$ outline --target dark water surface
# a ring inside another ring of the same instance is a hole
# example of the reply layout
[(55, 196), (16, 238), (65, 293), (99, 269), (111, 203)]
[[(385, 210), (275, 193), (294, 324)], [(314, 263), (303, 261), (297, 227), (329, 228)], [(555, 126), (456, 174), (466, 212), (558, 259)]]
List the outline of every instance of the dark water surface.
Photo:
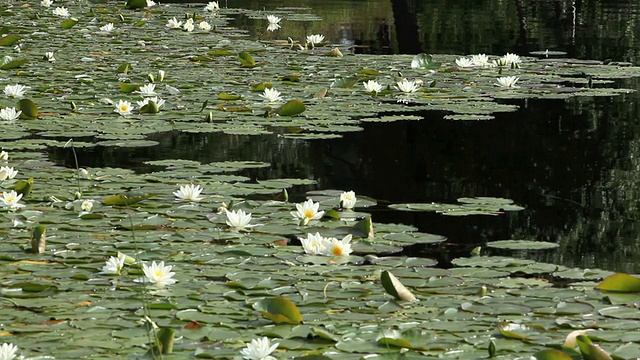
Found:
[[(522, 108), (516, 113), (498, 114), (495, 120), (466, 122), (445, 120), (441, 112), (420, 113), (422, 121), (364, 124), (362, 132), (345, 134), (342, 139), (309, 141), (285, 139), (277, 136), (241, 136), (218, 134), (161, 133), (148, 137), (161, 143), (155, 148), (128, 150), (99, 147), (79, 155), (81, 166), (126, 166), (150, 172), (141, 162), (152, 159), (181, 158), (201, 161), (250, 160), (271, 162), (273, 167), (247, 173), (257, 179), (292, 177), (317, 179), (319, 189), (333, 188), (349, 190), (378, 199), (382, 204), (402, 202), (454, 202), (458, 197), (489, 196), (510, 198), (527, 209), (522, 212), (500, 216), (449, 217), (427, 213), (394, 212), (382, 206), (372, 210), (374, 222), (398, 222), (415, 225), (422, 231), (446, 235), (450, 242), (438, 250), (441, 262), (488, 241), (515, 238), (558, 242), (561, 247), (557, 251), (519, 255), (570, 266), (593, 267), (640, 273), (639, 220), (640, 158), (639, 97), (636, 93), (612, 98), (584, 98), (568, 100), (515, 102)], [(322, 22), (283, 24), (283, 33), (299, 35), (322, 33), (333, 43), (340, 44), (346, 51), (376, 53), (483, 53), (501, 55), (509, 51), (524, 55), (533, 50), (561, 50), (576, 58), (639, 62), (640, 40), (640, 6), (634, 1), (526, 1), (364, 0), (276, 0), (272, 1), (228, 0), (227, 6), (271, 10), (288, 6), (306, 6), (323, 18)], [(249, 29), (248, 36), (264, 38), (277, 35), (264, 33), (252, 20), (239, 17), (236, 26)], [(69, 152), (53, 152), (53, 156), (72, 166), (73, 160)], [(637, 90), (640, 81), (630, 79), (619, 85)], [(308, 188), (297, 188), (298, 196)]]

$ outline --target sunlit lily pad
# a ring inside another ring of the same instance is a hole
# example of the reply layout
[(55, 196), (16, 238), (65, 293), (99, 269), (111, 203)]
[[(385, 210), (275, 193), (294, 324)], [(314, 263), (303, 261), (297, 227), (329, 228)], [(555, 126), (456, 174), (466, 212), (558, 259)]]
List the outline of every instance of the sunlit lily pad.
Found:
[(558, 243), (553, 243), (541, 241), (519, 240), (501, 240), (499, 241), (493, 241), (486, 244), (489, 247), (500, 249), (519, 250), (542, 250), (551, 249), (559, 247)]

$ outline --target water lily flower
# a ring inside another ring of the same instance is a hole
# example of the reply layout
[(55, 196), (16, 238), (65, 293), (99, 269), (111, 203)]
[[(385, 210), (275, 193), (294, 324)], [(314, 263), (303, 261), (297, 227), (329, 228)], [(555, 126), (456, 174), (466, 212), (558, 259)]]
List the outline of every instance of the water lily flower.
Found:
[(219, 5), (217, 1), (211, 1), (213, 2), (210, 2), (205, 6), (204, 10), (210, 12), (214, 12), (219, 10)]
[(44, 56), (44, 59), (50, 62), (54, 62), (56, 60), (54, 56), (54, 52), (46, 52)]
[(158, 75), (157, 77), (159, 82), (163, 82), (165, 77), (165, 71), (163, 70), (158, 70)]
[(101, 273), (106, 274), (120, 275), (123, 268), (126, 259), (126, 255), (122, 253), (118, 253), (118, 257), (111, 256), (106, 262), (102, 269)]
[(3, 192), (1, 197), (0, 198), (0, 206), (9, 208), (10, 210), (14, 210), (26, 206), (17, 202), (22, 198), (23, 194), (19, 194), (14, 190), (12, 190), (8, 192)]
[(41, 6), (43, 7), (47, 7), (47, 8), (51, 6), (53, 4), (53, 0), (42, 0), (40, 3)]
[(277, 16), (273, 15), (267, 15), (268, 25), (267, 30), (269, 31), (273, 31), (277, 30), (282, 26), (278, 25), (281, 20), (281, 18)]
[(165, 100), (163, 99), (161, 99), (156, 96), (152, 97), (147, 97), (140, 101), (137, 101), (138, 106), (141, 108), (148, 104), (149, 101), (156, 103), (157, 107), (160, 108), (165, 104)]
[(154, 96), (158, 94), (155, 92), (155, 88), (156, 84), (150, 83), (139, 87), (141, 88), (135, 92), (143, 96)]
[(171, 278), (176, 274), (173, 272), (171, 272), (172, 266), (165, 266), (163, 261), (157, 264), (154, 260), (150, 266), (143, 262), (143, 271), (145, 275), (148, 282), (154, 283), (160, 288), (164, 288), (165, 286), (174, 284), (176, 280)]
[(114, 24), (112, 23), (107, 23), (107, 24), (99, 28), (99, 30), (103, 32), (108, 33), (114, 30)]
[(27, 87), (22, 85), (17, 84), (15, 85), (6, 85), (4, 89), (4, 92), (7, 97), (12, 97), (19, 98), (23, 97), (27, 89)]
[(355, 206), (357, 199), (354, 191), (347, 191), (349, 192), (344, 192), (340, 194), (340, 204), (343, 209), (351, 209)]
[(9, 158), (9, 153), (3, 150), (1, 151), (0, 152), (0, 161), (7, 161)]
[(174, 16), (172, 19), (169, 19), (167, 24), (165, 25), (168, 27), (173, 29), (180, 28), (181, 28), (182, 24), (182, 22), (177, 20)]
[(263, 94), (259, 94), (259, 96), (263, 98), (267, 101), (272, 103), (277, 102), (281, 100), (281, 92), (278, 91), (273, 88), (265, 88)]
[(313, 255), (323, 255), (325, 251), (325, 238), (318, 233), (314, 234), (308, 233), (306, 238), (300, 238), (301, 243), (306, 254)]
[(306, 38), (306, 42), (312, 46), (314, 46), (318, 44), (321, 44), (324, 40), (324, 35), (319, 34), (315, 34), (313, 35), (308, 35)]
[(226, 224), (231, 227), (239, 230), (247, 227), (252, 218), (251, 213), (246, 213), (240, 209), (236, 211), (230, 211), (225, 208), (227, 219)]
[(116, 107), (113, 111), (123, 116), (126, 116), (131, 114), (131, 112), (134, 108), (129, 101), (121, 100), (119, 100), (116, 104), (115, 103)]
[(399, 81), (395, 87), (398, 90), (407, 93), (411, 93), (416, 92), (419, 90), (419, 86), (415, 81), (411, 80), (404, 79), (400, 81)]
[(200, 195), (203, 190), (200, 185), (189, 184), (184, 186), (181, 186), (179, 190), (172, 193), (180, 200), (184, 200), (192, 202), (196, 202), (204, 199)]
[(300, 204), (296, 204), (297, 211), (292, 211), (291, 214), (294, 218), (298, 218), (301, 219), (303, 224), (307, 224), (310, 220), (317, 220), (322, 218), (325, 212), (323, 211), (318, 211), (320, 203), (314, 203), (312, 199), (308, 199), (308, 200)]
[(66, 18), (67, 17), (69, 17), (69, 12), (67, 8), (63, 7), (56, 7), (53, 11), (54, 15), (55, 15)]
[(157, 3), (155, 1), (151, 0), (146, 0), (146, 6), (148, 7), (152, 7), (157, 5)]
[(334, 237), (325, 239), (324, 244), (324, 255), (331, 256), (347, 256), (351, 254), (352, 250), (350, 242), (352, 238), (351, 234), (345, 236), (342, 240), (338, 240)]
[(373, 80), (369, 80), (363, 83), (366, 93), (367, 92), (373, 92), (377, 94), (378, 92), (382, 91), (382, 85), (377, 82), (378, 81)]
[(11, 360), (15, 358), (18, 351), (18, 347), (15, 345), (11, 343), (3, 343), (0, 347), (0, 360)]
[(474, 61), (468, 58), (463, 57), (455, 60), (456, 65), (461, 68), (465, 68), (472, 67), (475, 65)]
[(1, 166), (0, 169), (0, 181), (3, 181), (9, 179), (13, 179), (18, 173), (19, 172), (12, 167), (5, 166)]
[(210, 31), (212, 27), (211, 26), (208, 22), (204, 21), (198, 23), (198, 27), (200, 30), (209, 31)]
[(183, 31), (184, 30), (188, 32), (192, 32), (195, 29), (194, 22), (192, 18), (190, 18), (184, 23), (183, 27)]
[(92, 200), (86, 200), (81, 203), (81, 209), (83, 212), (90, 213), (92, 210), (94, 205)]
[(519, 55), (511, 53), (508, 53), (499, 59), (502, 61), (507, 65), (505, 66), (511, 66), (513, 65), (518, 66), (522, 61)]
[(79, 174), (86, 179), (90, 180), (92, 176), (91, 175), (88, 170), (84, 168), (80, 168), (79, 170)]
[(496, 86), (503, 87), (507, 87), (511, 88), (518, 87), (515, 85), (519, 79), (518, 77), (514, 76), (507, 76), (505, 77), (501, 77), (497, 78), (497, 82), (495, 84)]
[(476, 54), (478, 55), (473, 55), (471, 56), (471, 60), (474, 66), (488, 67), (491, 66), (488, 56), (485, 54)]
[(19, 109), (17, 112), (15, 107), (8, 108), (10, 107), (5, 107), (7, 108), (0, 109), (0, 119), (7, 121), (12, 121), (17, 120), (22, 112)]
[(264, 338), (253, 339), (247, 346), (240, 351), (243, 359), (248, 360), (274, 360), (276, 359), (272, 356), (269, 355), (276, 350), (280, 343), (271, 344), (269, 338), (263, 337)]

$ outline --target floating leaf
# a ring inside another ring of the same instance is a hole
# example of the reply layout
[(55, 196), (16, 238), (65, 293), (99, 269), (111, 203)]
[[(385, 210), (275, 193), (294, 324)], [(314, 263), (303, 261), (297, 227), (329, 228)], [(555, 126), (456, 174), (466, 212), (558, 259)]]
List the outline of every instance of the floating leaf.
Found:
[(555, 243), (540, 241), (516, 240), (501, 240), (499, 241), (488, 242), (487, 245), (489, 247), (501, 249), (518, 250), (536, 250), (551, 249), (559, 247), (559, 244)]
[(440, 67), (440, 63), (437, 63), (433, 61), (433, 57), (428, 54), (423, 53), (415, 55), (411, 62), (411, 68), (413, 69), (417, 68), (426, 69), (436, 69)]
[(7, 35), (0, 38), (0, 46), (11, 46), (21, 39), (20, 38), (20, 37), (16, 35)]
[(78, 23), (78, 19), (74, 18), (70, 18), (63, 21), (62, 20), (61, 27), (64, 29), (69, 29), (76, 25)]
[(159, 112), (159, 108), (156, 102), (150, 100), (140, 109), (140, 113), (149, 113), (154, 114)]
[(254, 58), (248, 53), (243, 51), (238, 54), (238, 56), (241, 62), (241, 66), (244, 67), (254, 67), (256, 66), (256, 62)]
[(220, 93), (219, 95), (219, 99), (224, 100), (238, 100), (242, 99), (242, 96), (234, 94)]
[(120, 194), (108, 197), (102, 200), (102, 204), (112, 206), (126, 206), (131, 205), (152, 197), (156, 194), (148, 194), (138, 195), (132, 194), (126, 193), (128, 194)]
[(535, 359), (540, 360), (573, 360), (573, 358), (567, 354), (559, 350), (553, 349), (546, 349), (548, 350), (543, 350), (538, 352), (534, 354)]
[(278, 324), (284, 323), (296, 325), (297, 324), (302, 324), (303, 320), (299, 311), (295, 304), (289, 300), (281, 296), (270, 298), (266, 298), (259, 301), (254, 304), (254, 308), (266, 317)]
[(28, 197), (31, 191), (34, 180), (34, 178), (30, 178), (27, 180), (19, 180), (16, 184), (13, 189), (14, 190), (19, 194), (22, 194), (24, 198)]
[(355, 229), (361, 231), (364, 235), (363, 237), (369, 238), (373, 238), (375, 234), (374, 235), (374, 231), (372, 219), (370, 215), (366, 215), (365, 218), (357, 222), (353, 227)]
[(160, 345), (162, 354), (170, 354), (173, 352), (173, 348), (175, 336), (175, 329), (167, 327), (162, 327), (157, 333), (157, 340)]
[(277, 109), (275, 110), (278, 115), (283, 116), (289, 116), (291, 117), (300, 114), (305, 111), (306, 107), (302, 101), (294, 99), (289, 101)]
[(44, 253), (46, 246), (46, 227), (42, 225), (37, 225), (39, 226), (34, 227), (32, 231), (31, 238), (31, 251), (34, 253)]
[(124, 74), (128, 73), (128, 71), (132, 70), (132, 65), (129, 63), (123, 63), (116, 69), (116, 73), (124, 73)]
[(381, 282), (384, 288), (387, 293), (393, 296), (397, 299), (405, 301), (413, 301), (417, 298), (389, 271), (386, 270), (381, 272)]
[(0, 65), (0, 69), (5, 70), (17, 68), (25, 64), (30, 60), (26, 59), (18, 59), (9, 62), (1, 66)]
[(26, 119), (36, 119), (38, 116), (38, 108), (36, 104), (31, 100), (29, 99), (21, 99), (18, 103), (18, 107), (22, 112), (20, 116), (21, 118)]
[(135, 91), (139, 90), (139, 89), (141, 85), (140, 84), (136, 84), (126, 83), (121, 82), (120, 85), (119, 83), (122, 93), (131, 93)]
[(640, 278), (628, 274), (622, 273), (617, 273), (612, 275), (611, 275), (606, 278), (596, 286), (596, 288), (605, 291), (628, 292), (640, 292)]

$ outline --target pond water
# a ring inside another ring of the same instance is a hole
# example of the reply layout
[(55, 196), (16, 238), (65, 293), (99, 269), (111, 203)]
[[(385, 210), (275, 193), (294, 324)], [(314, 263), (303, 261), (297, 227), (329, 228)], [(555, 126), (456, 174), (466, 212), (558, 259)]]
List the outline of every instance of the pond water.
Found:
[[(499, 115), (493, 121), (465, 122), (444, 120), (441, 112), (419, 112), (424, 121), (364, 124), (364, 131), (345, 134), (342, 139), (320, 140), (285, 139), (276, 135), (250, 136), (214, 134), (157, 133), (148, 137), (161, 145), (136, 150), (98, 147), (80, 154), (80, 163), (89, 166), (126, 166), (142, 171), (151, 171), (142, 162), (170, 157), (202, 161), (249, 160), (270, 162), (273, 167), (249, 172), (255, 179), (298, 177), (318, 180), (317, 186), (296, 188), (293, 195), (299, 197), (307, 190), (332, 188), (349, 190), (378, 199), (382, 205), (373, 209), (374, 221), (413, 224), (423, 231), (447, 236), (450, 240), (444, 247), (408, 250), (438, 258), (442, 264), (488, 241), (517, 238), (558, 242), (560, 251), (520, 255), (569, 266), (594, 267), (627, 272), (640, 272), (639, 253), (637, 192), (639, 164), (638, 94), (630, 94), (611, 98), (580, 98), (568, 100), (535, 100), (515, 102), (521, 107), (518, 112)], [(457, 54), (514, 52), (522, 55), (545, 49), (567, 52), (573, 58), (636, 62), (640, 44), (634, 33), (638, 27), (639, 6), (634, 2), (587, 1), (576, 5), (569, 1), (536, 1), (528, 4), (494, 1), (465, 1), (452, 6), (448, 1), (397, 1), (375, 0), (292, 1), (284, 0), (269, 2), (270, 11), (290, 7), (307, 7), (324, 21), (284, 23), (289, 34), (323, 33), (332, 43), (341, 44), (345, 52), (386, 53), (413, 53), (424, 52)], [(506, 197), (527, 208), (523, 212), (493, 217), (449, 217), (428, 213), (390, 212), (383, 204), (395, 202), (454, 202), (457, 198), (477, 196)], [(235, 26), (247, 30), (247, 38), (276, 37), (265, 33), (257, 21), (237, 15)], [(263, 1), (237, 0), (227, 5), (261, 10)], [(70, 151), (52, 151), (53, 157), (72, 167), (73, 162)], [(620, 86), (638, 89), (638, 82), (630, 79)]]

